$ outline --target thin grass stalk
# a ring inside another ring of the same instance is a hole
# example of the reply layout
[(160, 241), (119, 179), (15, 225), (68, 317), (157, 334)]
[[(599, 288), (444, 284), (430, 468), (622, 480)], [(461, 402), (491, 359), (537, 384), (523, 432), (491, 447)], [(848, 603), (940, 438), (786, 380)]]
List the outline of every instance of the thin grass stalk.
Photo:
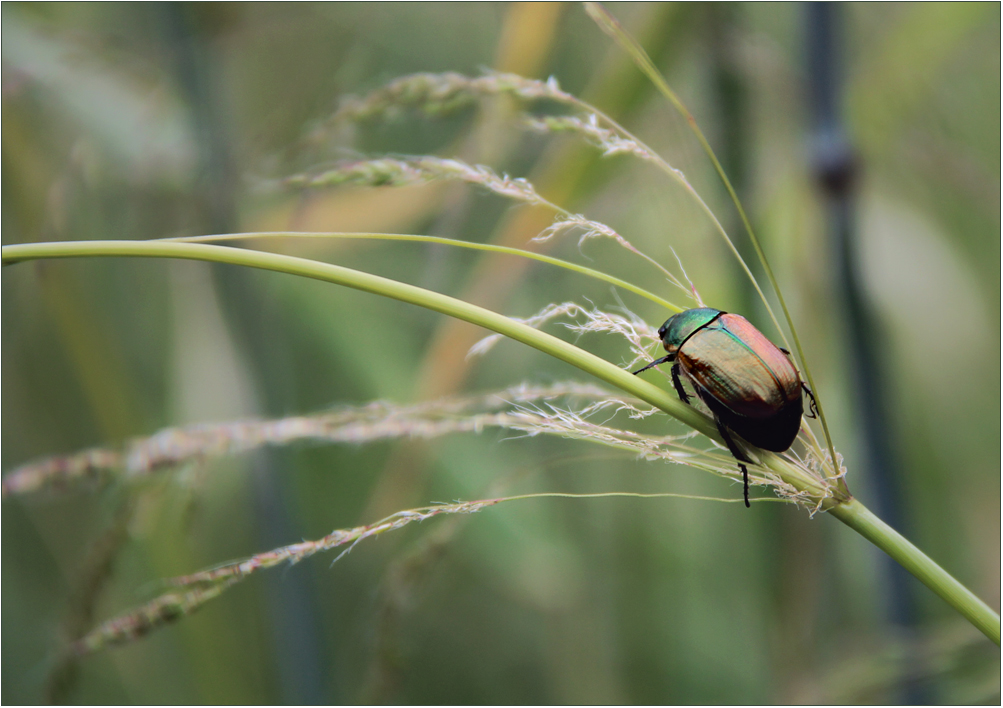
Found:
[[(2, 264), (7, 265), (34, 259), (74, 257), (143, 257), (176, 258), (232, 264), (291, 274), (338, 284), (417, 305), (493, 330), (568, 363), (660, 409), (710, 438), (723, 443), (712, 420), (659, 388), (569, 343), (498, 314), (454, 298), (388, 279), (343, 267), (299, 258), (212, 245), (147, 241), (77, 241), (12, 245), (2, 247)], [(760, 464), (776, 473), (786, 482), (815, 496), (823, 510), (843, 509), (834, 515), (887, 553), (999, 645), (1000, 641), (1000, 617), (970, 591), (908, 541), (878, 519), (862, 504), (845, 492), (834, 494), (777, 454), (759, 451)]]
[(426, 243), (477, 250), (526, 258), (562, 268), (609, 283), (647, 299), (671, 311), (679, 312), (685, 309), (629, 282), (603, 272), (565, 260), (523, 249), (423, 235), (349, 232), (247, 232), (241, 233), (158, 239), (165, 242), (200, 243), (217, 243), (225, 241), (255, 241), (273, 238), (342, 239), (381, 240)]
[[(816, 392), (816, 402), (819, 418), (830, 453), (834, 460), (836, 454), (821, 400), (790, 312), (774, 274), (738, 196), (713, 150), (690, 111), (667, 83), (644, 49), (600, 3), (585, 2), (586, 10), (599, 27), (629, 54), (637, 65), (685, 119), (713, 165), (735, 206), (782, 309), (793, 339), (796, 352), (811, 389)], [(733, 245), (732, 249), (761, 295), (763, 294), (751, 273)], [(783, 337), (783, 332), (774, 318), (774, 322)], [(840, 480), (840, 484), (846, 489), (845, 480)]]

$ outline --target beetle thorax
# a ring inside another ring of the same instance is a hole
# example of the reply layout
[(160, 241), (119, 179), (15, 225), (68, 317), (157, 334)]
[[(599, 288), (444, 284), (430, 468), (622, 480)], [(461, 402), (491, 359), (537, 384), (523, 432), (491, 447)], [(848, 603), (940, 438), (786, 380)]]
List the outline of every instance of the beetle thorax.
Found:
[(724, 313), (722, 311), (710, 308), (697, 308), (678, 313), (667, 320), (658, 330), (658, 334), (671, 360), (675, 358), (679, 351), (694, 334), (711, 323)]

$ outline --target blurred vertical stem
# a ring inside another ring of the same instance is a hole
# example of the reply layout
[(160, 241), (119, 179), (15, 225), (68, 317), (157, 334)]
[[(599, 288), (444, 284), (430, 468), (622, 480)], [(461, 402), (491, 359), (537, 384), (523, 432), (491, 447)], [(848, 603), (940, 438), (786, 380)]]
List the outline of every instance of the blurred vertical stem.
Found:
[[(877, 341), (880, 329), (876, 327), (861, 285), (857, 254), (855, 187), (860, 166), (844, 127), (843, 106), (841, 7), (835, 4), (807, 3), (805, 10), (805, 31), (810, 109), (813, 121), (813, 165), (827, 211), (829, 237), (835, 257), (838, 294), (843, 303), (848, 354), (849, 377), (854, 389), (850, 397), (856, 404), (859, 433), (862, 439), (862, 466), (873, 483), (874, 505), (883, 518), (900, 529), (903, 525), (896, 471), (898, 467), (892, 443), (892, 432), (885, 406), (887, 393)], [(909, 631), (916, 623), (914, 598), (902, 566), (887, 562), (880, 567), (884, 587), (884, 610), (891, 623)], [(900, 688), (902, 704), (929, 703), (915, 683), (905, 680)], [(921, 661), (907, 640), (902, 664), (912, 666)]]
[[(191, 201), (195, 208), (195, 221), (214, 233), (237, 231), (239, 223), (235, 194), (237, 172), (228, 127), (234, 124), (219, 77), (216, 42), (221, 28), (227, 21), (226, 5), (215, 6), (184, 3), (166, 3), (156, 6), (165, 43), (172, 49), (177, 80), (186, 97), (198, 158)], [(281, 702), (293, 704), (320, 704), (326, 702), (323, 668), (331, 660), (311, 615), (319, 614), (318, 602), (303, 575), (290, 574), (283, 578), (270, 578), (265, 584), (264, 600), (274, 644), (282, 649), (275, 652)], [(250, 409), (258, 408), (257, 397), (264, 394), (266, 400), (288, 395), (285, 387), (273, 385), (271, 376), (254, 375), (254, 370), (274, 372), (290, 369), (274, 363), (283, 356), (282, 337), (273, 335), (278, 324), (270, 319), (268, 306), (248, 283), (244, 272), (214, 268), (210, 272), (220, 305), (227, 314), (227, 327), (240, 339), (253, 367), (239, 386), (250, 392)], [(256, 510), (255, 532), (261, 545), (269, 548), (301, 533), (287, 509), (285, 476), (269, 473), (275, 453), (260, 449), (249, 460), (253, 472), (249, 480)]]
[[(295, 257), (210, 245), (148, 241), (78, 241), (72, 242), (20, 244), (1, 248), (3, 265), (42, 258), (91, 257), (103, 256), (177, 258), (232, 264), (286, 273), (342, 285), (420, 306), (487, 328), (521, 342), (572, 365), (662, 410), (712, 439), (721, 440), (712, 421), (665, 391), (567, 342), (501, 315), (452, 297), (348, 268)], [(1000, 642), (1000, 616), (933, 561), (849, 495), (830, 500), (824, 508), (891, 556), (970, 621), (999, 646)], [(763, 452), (762, 464), (802, 490), (810, 481), (788, 462), (777, 455)]]

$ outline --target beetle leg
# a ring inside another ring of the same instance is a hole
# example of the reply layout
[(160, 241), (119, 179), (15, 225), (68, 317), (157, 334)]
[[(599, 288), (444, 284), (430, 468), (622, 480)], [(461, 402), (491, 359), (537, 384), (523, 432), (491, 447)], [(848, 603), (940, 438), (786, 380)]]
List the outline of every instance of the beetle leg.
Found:
[(655, 366), (671, 361), (670, 355), (666, 355), (666, 356), (651, 362), (642, 368), (630, 373), (636, 375)]
[(689, 402), (689, 397), (682, 385), (679, 374), (679, 364), (675, 363), (671, 368), (671, 372), (673, 384), (680, 399), (683, 403), (688, 404)]
[(812, 392), (806, 384), (802, 381), (801, 385), (804, 391), (806, 392), (810, 399), (809, 412), (808, 418), (818, 418), (818, 413), (815, 398)]
[(743, 474), (743, 487), (744, 499), (746, 507), (750, 508), (749, 493), (749, 487), (748, 472), (747, 468), (743, 462), (752, 462), (738, 447), (734, 441), (725, 425), (715, 415), (715, 420), (718, 430), (732, 455), (738, 460), (738, 466)]

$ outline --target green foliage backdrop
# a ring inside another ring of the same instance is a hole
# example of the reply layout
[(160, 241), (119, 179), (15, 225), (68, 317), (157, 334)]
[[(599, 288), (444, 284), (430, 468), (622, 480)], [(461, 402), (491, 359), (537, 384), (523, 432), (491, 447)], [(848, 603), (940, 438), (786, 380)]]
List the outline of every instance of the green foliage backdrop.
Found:
[[(94, 492), (46, 493), (3, 501), (3, 702), (156, 703), (621, 703), (896, 702), (908, 678), (933, 702), (999, 702), (999, 650), (917, 582), (917, 619), (911, 631), (889, 624), (887, 576), (880, 553), (833, 520), (781, 504), (735, 505), (676, 499), (537, 499), (503, 504), (472, 516), (434, 519), (362, 543), (332, 567), (324, 555), (252, 578), (193, 615), (141, 641), (88, 657), (54, 683), (55, 655), (65, 641), (160, 592), (161, 580), (429, 503), (540, 491), (637, 491), (732, 496), (741, 492), (721, 479), (568, 440), (523, 438), (489, 431), (420, 441), (273, 448)], [(305, 196), (266, 189), (268, 181), (316, 164), (359, 156), (439, 154), (529, 179), (554, 203), (611, 225), (667, 267), (680, 261), (708, 304), (744, 313), (775, 338), (706, 218), (674, 182), (629, 156), (605, 157), (567, 136), (535, 134), (502, 100), (433, 118), (413, 111), (339, 128), (321, 143), (308, 138), (347, 94), (365, 94), (406, 73), (495, 70), (546, 78), (613, 115), (684, 172), (731, 233), (740, 230), (735, 211), (685, 124), (577, 5), (525, 4), (3, 4), (3, 242), (153, 238), (251, 230), (383, 231), (522, 245), (551, 223), (553, 215), (457, 184), (316, 190)], [(1000, 24), (997, 4), (906, 4), (844, 7), (845, 119), (862, 167), (856, 212), (864, 290), (878, 320), (894, 447), (900, 457), (902, 532), (998, 611), (1000, 604), (1000, 328)], [(463, 357), (483, 332), (398, 303), (304, 279), (197, 263), (109, 259), (26, 264), (2, 270), (2, 461), (4, 473), (31, 459), (117, 443), (179, 424), (284, 416), (381, 399), (407, 404), (453, 394), (572, 379), (572, 368), (508, 341), (480, 360)], [(640, 39), (723, 156), (791, 305), (856, 496), (868, 502), (871, 482), (859, 463), (859, 416), (822, 204), (812, 175), (802, 8), (789, 4), (613, 4), (609, 8)], [(413, 243), (283, 243), (277, 249), (400, 279), (522, 318), (566, 299), (613, 309), (618, 299), (649, 322), (662, 322), (665, 311), (575, 275)], [(549, 250), (673, 297), (659, 272), (610, 243), (565, 237)], [(626, 349), (587, 334), (577, 343), (615, 363), (625, 363)]]

